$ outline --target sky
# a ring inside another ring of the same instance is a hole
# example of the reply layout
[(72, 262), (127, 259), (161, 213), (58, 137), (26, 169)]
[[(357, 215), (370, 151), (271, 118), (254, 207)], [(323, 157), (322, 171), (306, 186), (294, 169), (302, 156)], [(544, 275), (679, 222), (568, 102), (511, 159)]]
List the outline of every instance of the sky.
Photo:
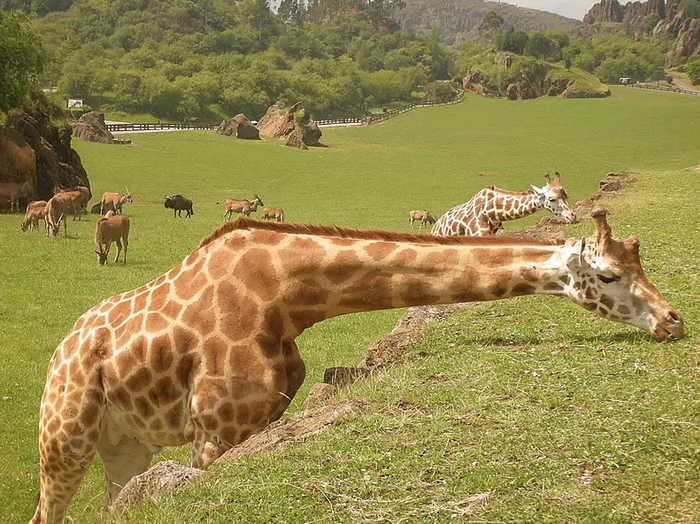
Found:
[[(548, 11), (566, 16), (572, 18), (582, 20), (584, 16), (593, 5), (600, 0), (503, 0), (504, 3), (508, 3), (536, 9)], [(628, 2), (625, 0), (619, 1), (622, 5)]]

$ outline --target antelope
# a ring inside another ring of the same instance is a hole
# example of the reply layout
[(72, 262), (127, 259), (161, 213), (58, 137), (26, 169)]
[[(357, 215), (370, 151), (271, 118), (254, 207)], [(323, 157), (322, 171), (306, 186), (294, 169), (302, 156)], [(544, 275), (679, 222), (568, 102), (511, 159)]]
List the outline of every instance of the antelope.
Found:
[(409, 212), (409, 218), (411, 229), (413, 228), (414, 221), (420, 221), (419, 226), (419, 231), (425, 224), (434, 224), (437, 220), (426, 210), (415, 210)]
[(49, 200), (45, 208), (45, 215), (44, 219), (45, 223), (46, 236), (56, 237), (60, 231), (60, 224), (62, 220), (64, 224), (64, 233), (67, 237), (67, 221), (64, 219), (69, 209), (72, 209), (74, 204), (69, 193), (58, 193)]
[(133, 201), (129, 190), (127, 186), (126, 190), (126, 194), (107, 192), (103, 193), (102, 197), (100, 214), (104, 214), (106, 209), (113, 208), (116, 214), (122, 214), (122, 206), (126, 203), (133, 203)]
[(92, 197), (92, 194), (90, 188), (85, 186), (77, 186), (73, 189), (80, 192), (82, 196), (82, 201), (84, 210), (87, 215), (87, 208), (88, 204)]
[(73, 216), (73, 220), (75, 220), (77, 216), (78, 220), (82, 220), (82, 214), (88, 212), (84, 207), (84, 197), (82, 191), (72, 190), (68, 190), (66, 191), (62, 191), (55, 194), (54, 193), (54, 197), (59, 197), (65, 200), (70, 201), (70, 206), (72, 210)]
[(97, 259), (100, 265), (106, 265), (110, 249), (113, 242), (117, 244), (117, 253), (113, 262), (118, 262), (119, 256), (122, 250), (122, 240), (124, 244), (124, 264), (126, 264), (127, 251), (128, 245), (128, 238), (130, 227), (129, 217), (123, 216), (114, 216), (107, 218), (101, 218), (96, 224), (94, 233), (95, 251), (97, 255)]
[(27, 205), (26, 213), (21, 225), (21, 231), (24, 232), (28, 230), (37, 230), (39, 220), (44, 220), (45, 216), (45, 208), (47, 204), (47, 201), (42, 200), (31, 202)]
[(34, 193), (34, 190), (32, 184), (28, 180), (23, 183), (7, 182), (0, 182), (0, 196), (10, 199), (10, 212), (15, 211), (19, 212), (19, 202), (21, 198), (25, 198)]
[(258, 206), (264, 206), (264, 204), (258, 195), (254, 193), (254, 199), (250, 201), (248, 200), (225, 199), (226, 210), (223, 215), (223, 221), (229, 220), (234, 212), (239, 213), (247, 217), (252, 213), (257, 211)]
[(261, 216), (261, 220), (274, 220), (278, 222), (285, 222), (285, 215), (284, 211), (280, 208), (264, 207)]

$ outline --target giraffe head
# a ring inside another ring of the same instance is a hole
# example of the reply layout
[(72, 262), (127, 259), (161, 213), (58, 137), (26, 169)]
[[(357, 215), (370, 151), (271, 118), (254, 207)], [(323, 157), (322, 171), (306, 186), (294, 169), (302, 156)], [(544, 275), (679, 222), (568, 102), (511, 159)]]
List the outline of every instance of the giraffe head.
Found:
[(610, 320), (629, 324), (650, 332), (658, 342), (681, 338), (684, 334), (684, 324), (679, 314), (672, 310), (657, 288), (647, 278), (640, 264), (638, 239), (632, 237), (622, 242), (613, 239), (606, 219), (607, 211), (599, 206), (591, 213), (595, 227), (594, 236), (569, 243), (571, 248), (567, 262), (569, 273), (565, 292), (571, 300), (588, 310)]
[(555, 171), (555, 177), (553, 181), (550, 178), (549, 174), (544, 175), (546, 185), (541, 188), (532, 185), (533, 191), (539, 196), (542, 206), (557, 216), (562, 218), (570, 223), (576, 223), (577, 219), (575, 214), (568, 204), (568, 196), (561, 182), (559, 173)]

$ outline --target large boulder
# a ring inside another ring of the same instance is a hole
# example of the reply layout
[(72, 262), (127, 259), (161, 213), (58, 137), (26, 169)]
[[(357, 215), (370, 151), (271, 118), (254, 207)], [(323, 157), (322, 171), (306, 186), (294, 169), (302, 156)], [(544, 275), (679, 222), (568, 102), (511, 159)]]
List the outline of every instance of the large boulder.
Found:
[(283, 139), (286, 145), (306, 149), (310, 146), (319, 146), (322, 133), (315, 122), (308, 116), (302, 104), (298, 103), (289, 108), (281, 101), (271, 106), (260, 120), (258, 126), (261, 135)]
[[(33, 189), (32, 193), (36, 194), (37, 181), (36, 176), (36, 157), (34, 151), (28, 144), (21, 134), (12, 129), (0, 128), (0, 182), (10, 182), (19, 184), (23, 184), (28, 181)], [(0, 207), (9, 207), (11, 202), (7, 199), (2, 199), (0, 202)], [(32, 195), (29, 195), (27, 199), (32, 199)]]
[(259, 139), (260, 132), (243, 113), (235, 115), (230, 121), (222, 121), (217, 129), (217, 133), (226, 136), (230, 136), (241, 139)]
[[(38, 94), (32, 101), (23, 107), (8, 111), (7, 126), (3, 131), (6, 136), (14, 136), (13, 141), (21, 149), (26, 144), (34, 153), (37, 198), (48, 199), (53, 195), (53, 186), (68, 187), (83, 186), (90, 187), (89, 179), (78, 154), (71, 146), (72, 128), (66, 119), (62, 108), (51, 102), (42, 94)], [(6, 178), (0, 174), (0, 181), (13, 181)], [(17, 135), (21, 135), (23, 142), (19, 142)], [(26, 164), (28, 158), (24, 152)], [(4, 146), (0, 151), (4, 152)]]
[(112, 144), (114, 140), (114, 136), (108, 129), (105, 122), (103, 113), (89, 112), (80, 117), (74, 125), (74, 131), (76, 138), (90, 142), (95, 142), (108, 144)]

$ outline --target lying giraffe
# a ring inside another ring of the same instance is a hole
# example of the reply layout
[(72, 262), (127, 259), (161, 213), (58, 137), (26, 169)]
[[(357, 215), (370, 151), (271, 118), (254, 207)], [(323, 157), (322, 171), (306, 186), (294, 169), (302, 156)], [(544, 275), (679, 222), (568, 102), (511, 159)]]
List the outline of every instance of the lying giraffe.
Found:
[(241, 218), (220, 227), (177, 267), (138, 289), (109, 298), (82, 315), (52, 356), (41, 405), (39, 440), (41, 482), (39, 502), (31, 524), (62, 523), (67, 506), (96, 452), (101, 455), (106, 475), (108, 505), (132, 477), (145, 471), (161, 447), (192, 443), (192, 466), (204, 469), (225, 452), (282, 415), (305, 378), (305, 367), (294, 340), (307, 328), (325, 319), (347, 313), (431, 304), (494, 300), (537, 293), (565, 296), (597, 315), (646, 330), (659, 342), (684, 336), (683, 322), (641, 270), (637, 240), (613, 241), (604, 210), (594, 210), (595, 233), (591, 238), (550, 241), (504, 237), (443, 237), (257, 221)]
[(480, 236), (495, 235), (498, 230), (502, 228), (502, 222), (522, 218), (544, 208), (571, 223), (577, 220), (568, 203), (568, 196), (561, 183), (560, 175), (557, 171), (553, 182), (550, 178), (549, 174), (545, 175), (546, 186), (540, 188), (533, 186), (528, 192), (513, 192), (500, 189), (493, 186), (482, 189), (467, 202), (454, 207), (443, 214), (432, 227), (431, 234), (439, 236), (450, 236), (457, 235)]

